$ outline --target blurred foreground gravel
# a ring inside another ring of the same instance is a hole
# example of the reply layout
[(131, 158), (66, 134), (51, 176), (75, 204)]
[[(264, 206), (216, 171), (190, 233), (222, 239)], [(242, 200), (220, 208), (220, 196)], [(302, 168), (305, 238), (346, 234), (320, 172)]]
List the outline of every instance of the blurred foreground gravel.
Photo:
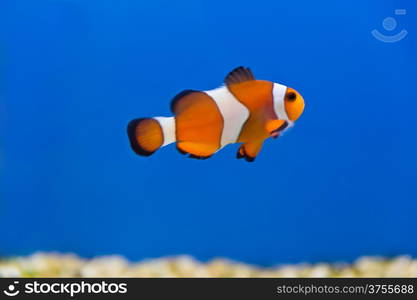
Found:
[(83, 259), (76, 256), (51, 253), (38, 253), (31, 256), (6, 259), (0, 260), (0, 277), (417, 277), (417, 259), (413, 259), (408, 256), (401, 256), (391, 259), (386, 259), (378, 257), (362, 257), (352, 264), (328, 264), (324, 263), (312, 264), (280, 265), (276, 267), (264, 268), (223, 259), (216, 259), (203, 263), (188, 256), (181, 256), (147, 260), (136, 263), (132, 263), (119, 256), (109, 256), (90, 259)]

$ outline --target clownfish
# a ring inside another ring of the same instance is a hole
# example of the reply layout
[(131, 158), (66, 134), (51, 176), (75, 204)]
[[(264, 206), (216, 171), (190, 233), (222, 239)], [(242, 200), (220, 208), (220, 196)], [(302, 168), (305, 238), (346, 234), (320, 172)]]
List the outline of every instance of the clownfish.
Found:
[(225, 86), (208, 91), (184, 90), (174, 97), (171, 104), (172, 117), (159, 117), (134, 119), (128, 125), (127, 131), (131, 147), (138, 155), (149, 156), (162, 147), (175, 142), (180, 153), (188, 154), (190, 158), (207, 159), (228, 144), (241, 143), (237, 153), (237, 159), (244, 158), (249, 162), (254, 161), (260, 151), (265, 140), (270, 137), (277, 138), (299, 118), (305, 108), (304, 99), (296, 90), (274, 82), (256, 79), (249, 68), (239, 67), (229, 73), (224, 80)]

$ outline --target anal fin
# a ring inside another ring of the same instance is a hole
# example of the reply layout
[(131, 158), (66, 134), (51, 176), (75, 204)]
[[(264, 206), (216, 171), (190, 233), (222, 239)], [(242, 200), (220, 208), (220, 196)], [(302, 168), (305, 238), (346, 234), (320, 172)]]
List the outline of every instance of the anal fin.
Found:
[(218, 147), (217, 145), (206, 144), (202, 143), (190, 142), (177, 142), (177, 148), (180, 153), (185, 154), (183, 155), (189, 154), (188, 158), (201, 159), (206, 159), (210, 157), (217, 151)]

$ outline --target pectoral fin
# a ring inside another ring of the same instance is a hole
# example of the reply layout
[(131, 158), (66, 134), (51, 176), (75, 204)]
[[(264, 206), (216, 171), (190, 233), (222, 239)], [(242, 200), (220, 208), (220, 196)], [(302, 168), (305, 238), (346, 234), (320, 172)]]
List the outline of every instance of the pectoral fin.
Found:
[(280, 120), (276, 119), (275, 120), (271, 120), (266, 122), (265, 128), (267, 132), (269, 132), (271, 137), (273, 138), (277, 138), (281, 132), (287, 128), (288, 124), (288, 122), (284, 120)]

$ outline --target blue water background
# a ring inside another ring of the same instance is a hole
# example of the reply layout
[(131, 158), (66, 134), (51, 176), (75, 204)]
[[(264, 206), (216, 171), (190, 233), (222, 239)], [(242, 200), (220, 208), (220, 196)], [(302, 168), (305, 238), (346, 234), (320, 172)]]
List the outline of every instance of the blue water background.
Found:
[[(2, 0), (0, 4), (0, 124), (1, 134), (0, 255), (25, 255), (38, 250), (72, 252), (88, 257), (107, 254), (122, 254), (132, 260), (187, 253), (204, 260), (219, 256), (265, 265), (284, 262), (352, 260), (361, 255), (417, 254), (417, 76), (416, 1), (161, 1), (57, 0), (23, 1)], [(141, 116), (169, 115), (169, 100), (183, 89), (210, 89), (219, 86), (227, 72), (240, 65), (251, 67), (257, 78), (275, 81), (297, 88), (306, 100), (305, 113), (286, 136), (266, 143), (257, 161), (251, 164), (235, 159), (236, 146), (228, 146), (209, 160), (201, 161), (184, 158), (170, 145), (149, 158), (137, 157), (130, 149), (125, 131), (128, 120)], [(371, 36), (372, 29), (392, 35), (406, 28), (409, 36), (396, 43), (384, 43)], [(399, 25), (391, 33), (383, 29), (382, 19), (394, 16)], [(406, 15), (396, 16), (393, 11), (398, 8), (408, 9)]]

